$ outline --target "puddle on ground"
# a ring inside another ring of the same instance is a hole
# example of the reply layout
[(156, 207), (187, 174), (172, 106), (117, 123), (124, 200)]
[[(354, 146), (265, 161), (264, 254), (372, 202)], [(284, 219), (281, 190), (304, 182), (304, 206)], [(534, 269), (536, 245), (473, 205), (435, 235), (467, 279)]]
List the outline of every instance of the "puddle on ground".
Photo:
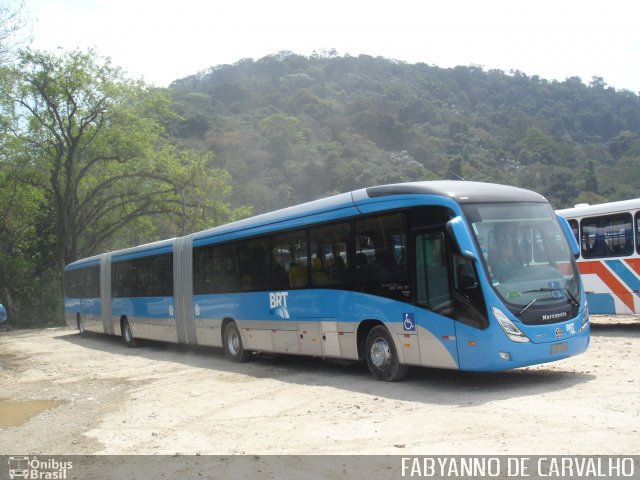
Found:
[(42, 412), (56, 407), (65, 402), (54, 400), (37, 400), (15, 401), (0, 399), (0, 429), (2, 429), (19, 426), (26, 422), (30, 418)]

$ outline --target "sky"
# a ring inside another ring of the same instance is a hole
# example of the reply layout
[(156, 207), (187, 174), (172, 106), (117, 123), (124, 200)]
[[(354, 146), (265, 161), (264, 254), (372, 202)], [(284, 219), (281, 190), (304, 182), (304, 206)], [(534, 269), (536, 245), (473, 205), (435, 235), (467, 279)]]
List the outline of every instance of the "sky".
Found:
[(125, 70), (129, 76), (160, 86), (221, 64), (232, 64), (244, 58), (256, 59), (285, 50), (304, 55), (317, 51), (335, 49), (338, 54), (381, 56), (410, 63), (423, 63), (444, 67), (476, 65), (486, 69), (515, 70), (555, 81), (577, 76), (588, 84), (594, 76), (602, 77), (608, 86), (640, 93), (640, 2), (636, 0), (386, 0), (327, 0), (315, 1), (291, 0), (26, 0), (27, 8), (34, 19), (32, 48), (53, 51), (91, 48)]

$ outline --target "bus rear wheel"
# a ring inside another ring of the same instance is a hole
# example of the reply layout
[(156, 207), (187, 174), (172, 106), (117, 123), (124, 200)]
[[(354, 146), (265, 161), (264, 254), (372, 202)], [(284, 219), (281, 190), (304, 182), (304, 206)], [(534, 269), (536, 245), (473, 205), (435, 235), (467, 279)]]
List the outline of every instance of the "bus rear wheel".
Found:
[(122, 342), (129, 348), (137, 347), (137, 342), (133, 335), (130, 325), (126, 318), (121, 321)]
[(231, 360), (238, 363), (247, 361), (249, 357), (249, 353), (244, 348), (240, 332), (236, 324), (233, 322), (228, 324), (224, 330), (223, 344), (226, 357)]
[(365, 354), (368, 367), (373, 377), (378, 380), (391, 382), (402, 380), (406, 375), (408, 371), (408, 367), (400, 363), (393, 340), (388, 330), (383, 325), (379, 325), (371, 329), (366, 340), (366, 350)]

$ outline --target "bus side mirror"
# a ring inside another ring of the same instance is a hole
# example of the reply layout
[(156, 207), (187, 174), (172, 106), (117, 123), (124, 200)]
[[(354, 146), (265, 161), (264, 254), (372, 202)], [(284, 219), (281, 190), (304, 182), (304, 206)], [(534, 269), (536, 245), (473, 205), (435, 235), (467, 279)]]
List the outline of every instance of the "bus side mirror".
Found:
[(556, 214), (556, 216), (568, 242), (570, 249), (576, 259), (580, 257), (580, 247), (568, 222), (565, 218), (560, 215)]
[(457, 216), (446, 223), (447, 230), (450, 236), (457, 245), (463, 257), (475, 261), (478, 259), (474, 252), (475, 250), (471, 234), (463, 218), (459, 216)]

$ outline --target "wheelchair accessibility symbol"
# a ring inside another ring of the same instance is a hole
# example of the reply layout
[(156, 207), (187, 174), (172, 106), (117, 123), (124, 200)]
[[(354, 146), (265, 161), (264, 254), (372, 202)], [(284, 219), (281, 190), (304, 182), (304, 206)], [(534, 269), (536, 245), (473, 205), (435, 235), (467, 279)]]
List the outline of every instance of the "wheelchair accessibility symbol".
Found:
[(403, 325), (404, 331), (416, 331), (415, 317), (415, 313), (403, 313)]

